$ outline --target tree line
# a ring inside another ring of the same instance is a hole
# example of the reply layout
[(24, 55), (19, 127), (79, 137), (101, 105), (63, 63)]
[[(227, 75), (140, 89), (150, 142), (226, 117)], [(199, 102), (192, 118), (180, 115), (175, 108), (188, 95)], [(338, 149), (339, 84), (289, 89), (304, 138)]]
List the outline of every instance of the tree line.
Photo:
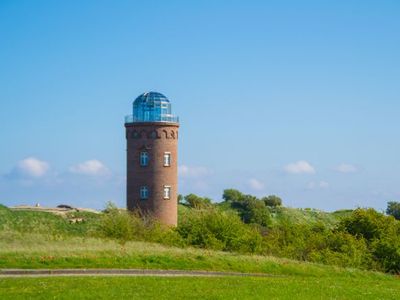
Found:
[[(174, 228), (165, 228), (150, 216), (142, 216), (121, 211), (114, 208), (108, 209), (100, 226), (100, 231), (104, 236), (117, 238), (122, 241), (133, 240), (144, 240), (182, 247), (191, 246), (210, 249), (267, 255), (340, 266), (382, 271), (392, 273), (400, 273), (400, 202), (389, 202), (386, 215), (371, 208), (358, 208), (339, 218), (334, 225), (322, 221), (306, 222), (297, 222), (285, 215), (282, 199), (274, 195), (258, 198), (233, 189), (228, 189), (223, 192), (223, 201), (215, 204), (211, 199), (192, 194), (177, 197), (180, 204), (178, 226)], [(274, 217), (278, 212), (281, 216), (278, 220)]]

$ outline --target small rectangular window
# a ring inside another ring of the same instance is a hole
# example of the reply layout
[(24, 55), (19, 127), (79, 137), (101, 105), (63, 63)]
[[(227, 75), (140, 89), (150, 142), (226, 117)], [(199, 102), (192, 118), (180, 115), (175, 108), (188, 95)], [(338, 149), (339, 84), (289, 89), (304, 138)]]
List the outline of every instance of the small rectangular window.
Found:
[(149, 157), (148, 152), (141, 152), (140, 155), (140, 165), (143, 166), (147, 166), (149, 162)]
[(164, 186), (164, 193), (163, 193), (164, 195), (164, 199), (170, 199), (171, 195), (171, 186)]
[(148, 199), (149, 195), (149, 191), (147, 187), (148, 186), (142, 186), (140, 189), (140, 198), (141, 200), (145, 200)]
[(165, 152), (164, 155), (164, 166), (167, 167), (171, 166), (171, 153), (167, 152)]

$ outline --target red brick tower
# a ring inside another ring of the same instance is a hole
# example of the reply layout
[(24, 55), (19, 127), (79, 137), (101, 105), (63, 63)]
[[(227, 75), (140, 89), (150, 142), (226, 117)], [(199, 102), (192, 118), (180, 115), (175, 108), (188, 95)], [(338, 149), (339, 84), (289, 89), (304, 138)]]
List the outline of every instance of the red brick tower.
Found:
[(149, 213), (166, 225), (177, 226), (177, 190), (178, 186), (177, 177), (177, 155), (179, 119), (171, 113), (171, 105), (168, 99), (164, 95), (154, 92), (148, 92), (137, 97), (133, 104), (133, 115), (127, 116), (125, 122), (127, 145), (127, 209), (132, 210), (138, 209), (143, 213)]

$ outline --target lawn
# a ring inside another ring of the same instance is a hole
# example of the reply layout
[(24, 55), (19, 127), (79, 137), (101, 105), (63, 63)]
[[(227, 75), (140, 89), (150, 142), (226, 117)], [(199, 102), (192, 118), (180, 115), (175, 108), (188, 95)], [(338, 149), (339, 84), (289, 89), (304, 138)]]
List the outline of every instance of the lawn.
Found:
[(276, 299), (400, 299), (400, 281), (398, 277), (380, 273), (297, 261), (267, 256), (248, 255), (192, 248), (177, 248), (153, 243), (133, 241), (122, 245), (115, 241), (93, 237), (89, 234), (97, 220), (97, 216), (88, 214), (86, 224), (70, 224), (67, 219), (46, 213), (32, 212), (13, 212), (0, 208), (0, 269), (21, 268), (27, 269), (86, 268), (125, 268), (227, 271), (280, 275), (273, 277), (220, 277), (216, 278), (200, 277), (78, 277), (0, 278), (0, 299), (47, 299), (51, 298), (68, 299), (94, 298), (101, 299), (263, 299), (271, 298)]
[(387, 279), (391, 276), (376, 272), (370, 272), (353, 269), (347, 269), (326, 265), (310, 263), (274, 257), (253, 255), (243, 255), (227, 252), (190, 248), (181, 248), (169, 247), (154, 243), (140, 242), (129, 242), (122, 246), (115, 241), (102, 239), (69, 237), (65, 238), (34, 234), (21, 234), (0, 232), (0, 269), (11, 268), (35, 269), (42, 268), (132, 268), (161, 269), (194, 270), (225, 271), (264, 273), (280, 275), (296, 275), (317, 277), (324, 276), (340, 276), (345, 277), (364, 276)]
[(0, 299), (29, 299), (33, 298), (46, 299), (50, 298), (71, 299), (89, 298), (108, 299), (114, 298), (125, 299), (186, 299), (190, 298), (213, 299), (264, 299), (268, 298), (283, 299), (397, 299), (400, 295), (400, 280), (396, 277), (380, 273), (349, 269), (264, 256), (245, 255), (189, 248), (183, 249), (142, 242), (130, 242), (123, 246), (113, 241), (89, 238), (53, 238), (42, 235), (5, 236), (4, 231), (0, 237), (0, 268), (130, 268), (229, 271), (264, 273), (281, 276), (264, 278), (254, 277), (189, 278), (185, 277), (78, 277), (0, 278)]
[(395, 280), (381, 280), (361, 278), (346, 279), (342, 278), (331, 279), (327, 278), (306, 278), (299, 276), (289, 276), (284, 278), (261, 278), (223, 277), (219, 278), (179, 277), (84, 277), (24, 278), (0, 279), (0, 291), (1, 299), (48, 299), (52, 298), (61, 299), (272, 299), (399, 299), (400, 284)]

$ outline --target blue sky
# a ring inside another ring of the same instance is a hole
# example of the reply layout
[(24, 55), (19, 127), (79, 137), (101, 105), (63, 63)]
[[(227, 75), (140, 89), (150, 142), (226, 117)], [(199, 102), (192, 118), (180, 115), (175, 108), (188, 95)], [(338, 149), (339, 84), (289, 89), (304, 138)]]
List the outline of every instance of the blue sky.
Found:
[(287, 206), (312, 207), (328, 210), (361, 206), (385, 209), (387, 201), (400, 200), (399, 157), (400, 99), (400, 1), (74, 1), (1, 1), (0, 5), (0, 202), (8, 205), (29, 204), (55, 205), (61, 203), (100, 208), (110, 199), (122, 207), (125, 202), (125, 142), (123, 117), (131, 112), (132, 102), (140, 93), (151, 90), (162, 92), (171, 100), (174, 112), (181, 117), (179, 166), (180, 192), (206, 195), (219, 202), (223, 188), (234, 188), (256, 195), (279, 194)]

